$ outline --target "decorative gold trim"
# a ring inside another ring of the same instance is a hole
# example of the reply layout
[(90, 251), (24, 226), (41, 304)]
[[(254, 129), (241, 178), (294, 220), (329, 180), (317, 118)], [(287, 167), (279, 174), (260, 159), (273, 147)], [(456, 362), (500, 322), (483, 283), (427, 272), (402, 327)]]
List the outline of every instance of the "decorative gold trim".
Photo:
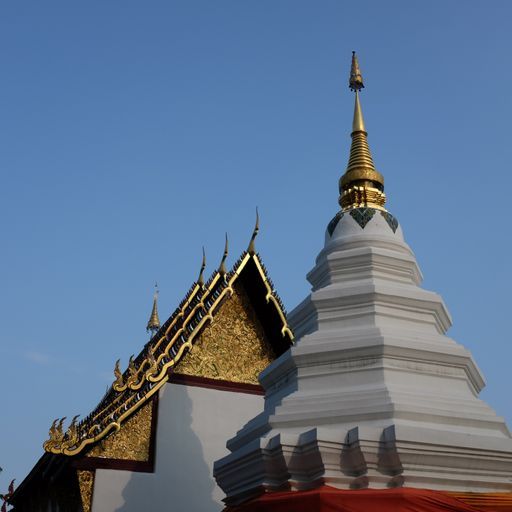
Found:
[(77, 476), (79, 485), (82, 508), (82, 512), (91, 512), (92, 508), (92, 500), (94, 487), (95, 475), (95, 471), (83, 470), (77, 470)]
[(266, 299), (267, 303), (272, 300), (277, 310), (283, 325), (281, 331), (283, 338), (287, 333), (291, 339), (293, 339), (293, 334), (291, 330), (288, 325), (285, 314), (279, 301), (274, 295), (273, 289), (270, 284), (261, 262), (258, 256), (254, 254), (254, 261), (267, 290)]
[(86, 453), (85, 457), (102, 458), (145, 462), (149, 461), (151, 452), (151, 435), (155, 401), (150, 400), (134, 412), (126, 421), (120, 432), (110, 436), (94, 446)]
[(381, 210), (386, 211), (384, 207), (386, 196), (383, 192), (373, 187), (355, 186), (350, 188), (349, 188), (343, 192), (340, 198), (340, 204), (345, 212), (346, 211), (354, 208), (369, 207)]
[[(211, 323), (201, 330), (193, 346), (193, 350), (184, 355), (172, 375), (172, 380), (178, 375), (184, 375), (230, 382), (258, 385), (258, 375), (277, 357), (264, 329), (261, 319), (257, 315), (248, 293), (239, 279), (233, 286), (234, 292), (229, 301), (224, 302)], [(117, 435), (122, 434), (123, 430)]]
[[(118, 394), (109, 400), (107, 406), (99, 410), (91, 417), (92, 425), (85, 431), (78, 428), (75, 416), (65, 435), (62, 427), (64, 419), (59, 422), (54, 421), (49, 432), (50, 439), (44, 443), (44, 449), (48, 452), (70, 456), (80, 453), (84, 448), (101, 440), (114, 431), (119, 431), (122, 423), (153, 396), (169, 379), (169, 370), (178, 364), (186, 350), (191, 350), (195, 339), (206, 325), (212, 322), (217, 310), (225, 299), (233, 294), (233, 286), (249, 261), (253, 260), (266, 289), (266, 301), (274, 304), (282, 324), (281, 333), (283, 337), (287, 336), (293, 342), (293, 333), (288, 325), (282, 304), (276, 294), (263, 265), (258, 255), (244, 252), (232, 271), (222, 276), (219, 268), (202, 290), (202, 297), (197, 298), (201, 288), (196, 282), (163, 334), (152, 347), (148, 345), (146, 355), (138, 367), (132, 355), (128, 368), (126, 381), (122, 384), (124, 377), (119, 378), (120, 370), (116, 364), (116, 380), (112, 387)], [(181, 326), (169, 340), (168, 334), (179, 318), (183, 318), (187, 309), (196, 298), (199, 302), (193, 306)], [(185, 334), (186, 338), (172, 357), (171, 350)], [(203, 312), (200, 321), (192, 327), (188, 327), (195, 318), (198, 311)], [(167, 345), (156, 358), (156, 350), (167, 340)], [(137, 392), (146, 384), (144, 393)], [(108, 412), (107, 418), (99, 419)], [(222, 289), (215, 297), (220, 285)], [(218, 283), (223, 276), (224, 282)]]

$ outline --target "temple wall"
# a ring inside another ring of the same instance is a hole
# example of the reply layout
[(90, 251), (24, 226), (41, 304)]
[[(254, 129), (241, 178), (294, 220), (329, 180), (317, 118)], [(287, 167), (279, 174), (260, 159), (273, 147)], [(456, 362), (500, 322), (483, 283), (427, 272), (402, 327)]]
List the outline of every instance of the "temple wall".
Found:
[(231, 438), (243, 424), (263, 409), (263, 396), (175, 384), (166, 384), (160, 393), (159, 400), (155, 468), (155, 473), (137, 473), (126, 471), (97, 469), (96, 474), (92, 508), (93, 512), (129, 512), (173, 510), (190, 510), (196, 512), (220, 511), (223, 507), (222, 503), (223, 493), (216, 485), (213, 476), (213, 462), (227, 454), (226, 439)]

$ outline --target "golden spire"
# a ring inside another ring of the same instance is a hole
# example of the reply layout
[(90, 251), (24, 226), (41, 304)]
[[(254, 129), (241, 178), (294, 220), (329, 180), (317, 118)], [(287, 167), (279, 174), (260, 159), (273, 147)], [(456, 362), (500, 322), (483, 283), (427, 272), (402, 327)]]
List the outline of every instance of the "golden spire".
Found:
[(364, 86), (356, 54), (352, 53), (352, 63), (349, 82), (349, 88), (355, 92), (355, 103), (351, 137), (352, 137), (349, 160), (346, 171), (339, 181), (339, 203), (343, 211), (361, 207), (377, 208), (383, 210), (386, 198), (384, 192), (384, 178), (375, 168), (368, 144), (366, 131), (360, 102), (359, 93)]
[(255, 239), (259, 232), (259, 215), (258, 208), (256, 208), (256, 221), (252, 236), (250, 242), (248, 249), (248, 251), (250, 255), (254, 255), (256, 253), (255, 244)]
[(197, 282), (202, 288), (204, 285), (204, 271), (206, 267), (206, 258), (204, 246), (203, 245), (202, 252), (203, 256), (202, 257), (202, 262), (199, 275)]
[(153, 335), (160, 327), (160, 322), (158, 314), (157, 302), (158, 294), (158, 290), (157, 283), (155, 283), (155, 290), (153, 300), (153, 305), (151, 314), (146, 328), (147, 332), (151, 331)]

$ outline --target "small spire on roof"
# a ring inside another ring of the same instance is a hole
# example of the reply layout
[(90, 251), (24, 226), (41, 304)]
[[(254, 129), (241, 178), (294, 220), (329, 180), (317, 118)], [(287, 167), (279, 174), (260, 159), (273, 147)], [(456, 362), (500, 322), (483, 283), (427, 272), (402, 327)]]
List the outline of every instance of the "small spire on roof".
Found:
[(160, 322), (158, 314), (157, 300), (159, 291), (158, 290), (158, 286), (155, 282), (155, 290), (153, 300), (153, 305), (151, 314), (146, 328), (147, 332), (151, 332), (153, 336), (160, 327)]
[(256, 208), (256, 221), (252, 236), (250, 242), (248, 249), (248, 251), (250, 255), (254, 255), (256, 253), (255, 246), (255, 239), (259, 232), (259, 212), (257, 206)]
[(225, 246), (223, 256), (218, 270), (221, 275), (224, 276), (227, 272), (225, 264), (228, 254), (228, 236), (226, 232), (225, 239)]
[(204, 286), (204, 271), (206, 267), (206, 260), (205, 249), (203, 245), (202, 252), (202, 262), (200, 271), (197, 283), (202, 287)]

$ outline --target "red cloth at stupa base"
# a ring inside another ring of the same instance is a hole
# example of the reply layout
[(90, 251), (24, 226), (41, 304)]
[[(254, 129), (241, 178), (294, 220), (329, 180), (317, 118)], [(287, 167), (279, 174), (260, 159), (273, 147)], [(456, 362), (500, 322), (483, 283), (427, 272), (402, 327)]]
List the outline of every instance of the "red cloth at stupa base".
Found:
[(512, 493), (452, 493), (421, 489), (407, 488), (385, 489), (341, 490), (327, 486), (323, 486), (313, 490), (303, 491), (291, 491), (267, 493), (239, 506), (226, 508), (224, 512), (378, 512), (512, 512)]

